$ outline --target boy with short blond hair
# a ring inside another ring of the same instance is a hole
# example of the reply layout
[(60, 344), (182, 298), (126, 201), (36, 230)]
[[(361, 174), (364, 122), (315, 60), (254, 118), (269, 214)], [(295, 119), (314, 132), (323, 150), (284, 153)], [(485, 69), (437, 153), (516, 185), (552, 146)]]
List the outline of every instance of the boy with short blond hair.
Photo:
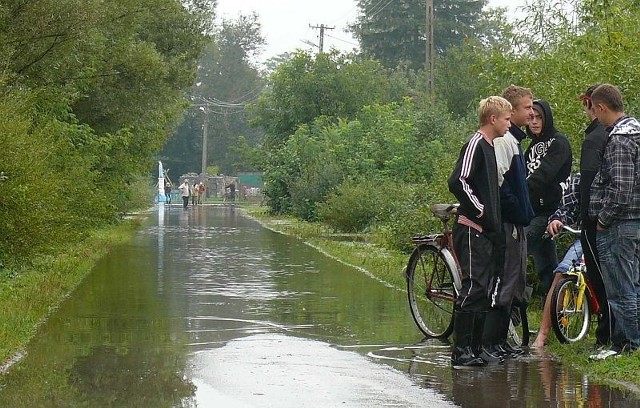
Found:
[(456, 166), (448, 181), (449, 189), (455, 196), (460, 204), (453, 229), (454, 248), (461, 268), (462, 286), (455, 305), (454, 322), (454, 340), (452, 358), (452, 367), (483, 366), (490, 362), (500, 362), (503, 360), (483, 350), (481, 343), (484, 321), (489, 305), (489, 286), (498, 264), (495, 258), (504, 259), (499, 253), (503, 240), (496, 160), (493, 144), (493, 140), (504, 135), (510, 127), (511, 105), (506, 99), (498, 96), (492, 96), (481, 100), (478, 111), (480, 127), (461, 150)]

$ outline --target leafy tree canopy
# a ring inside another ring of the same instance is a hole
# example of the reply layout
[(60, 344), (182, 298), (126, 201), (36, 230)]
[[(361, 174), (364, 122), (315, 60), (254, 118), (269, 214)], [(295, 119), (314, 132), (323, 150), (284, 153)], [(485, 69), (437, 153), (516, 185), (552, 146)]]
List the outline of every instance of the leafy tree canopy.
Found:
[(0, 240), (0, 262), (54, 250), (57, 244), (80, 239), (92, 228), (115, 220), (120, 214), (150, 197), (142, 197), (137, 181), (147, 176), (154, 154), (161, 148), (185, 108), (185, 91), (195, 79), (197, 59), (206, 41), (215, 0), (115, 0), (108, 2), (97, 0), (45, 0), (35, 1), (7, 0), (0, 7), (0, 59), (3, 69), (0, 75), (0, 91), (3, 95), (0, 107), (0, 123), (3, 147), (0, 151), (0, 169), (8, 174), (0, 200), (2, 222), (7, 228)]
[(313, 56), (301, 51), (294, 54), (291, 59), (281, 64), (268, 80), (268, 87), (251, 109), (253, 115), (252, 124), (265, 130), (265, 145), (269, 148), (278, 147), (292, 135), (300, 125), (312, 123), (317, 117), (344, 118), (353, 118), (363, 106), (376, 103), (384, 103), (400, 99), (407, 93), (407, 84), (401, 79), (393, 76), (377, 62), (364, 59), (356, 59), (352, 56), (339, 54), (335, 52)]

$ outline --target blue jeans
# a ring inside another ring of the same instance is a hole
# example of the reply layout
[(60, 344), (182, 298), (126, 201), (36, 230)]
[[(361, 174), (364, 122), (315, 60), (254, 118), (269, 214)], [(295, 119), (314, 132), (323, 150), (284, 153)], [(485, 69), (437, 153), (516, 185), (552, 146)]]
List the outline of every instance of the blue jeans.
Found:
[(555, 269), (555, 273), (562, 273), (566, 272), (574, 266), (578, 264), (583, 255), (582, 245), (580, 239), (578, 239), (569, 247), (562, 260)]
[(640, 220), (625, 220), (612, 226), (604, 231), (597, 231), (596, 240), (605, 287), (610, 307), (616, 321), (613, 332), (612, 341), (618, 347), (628, 344), (633, 349), (640, 348), (640, 324), (638, 320), (640, 304), (640, 263), (639, 259), (640, 243)]
[(558, 263), (556, 251), (556, 242), (548, 236), (544, 236), (548, 221), (548, 216), (536, 216), (525, 229), (525, 233), (527, 238), (527, 253), (533, 257), (535, 270), (540, 280), (545, 295), (550, 286), (553, 279), (554, 271)]

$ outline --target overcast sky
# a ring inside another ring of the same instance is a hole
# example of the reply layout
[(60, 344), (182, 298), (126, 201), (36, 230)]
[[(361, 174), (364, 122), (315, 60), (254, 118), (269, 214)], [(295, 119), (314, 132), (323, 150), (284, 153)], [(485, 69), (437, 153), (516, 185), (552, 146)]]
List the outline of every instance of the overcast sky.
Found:
[[(248, 14), (254, 11), (259, 15), (259, 19), (262, 25), (262, 33), (268, 43), (260, 59), (265, 60), (285, 52), (289, 52), (298, 48), (310, 50), (318, 49), (308, 44), (310, 42), (317, 45), (319, 41), (319, 29), (315, 29), (309, 26), (318, 26), (322, 25), (335, 28), (325, 30), (324, 45), (324, 50), (336, 48), (342, 51), (349, 51), (357, 47), (357, 41), (349, 34), (344, 32), (348, 25), (355, 22), (358, 10), (356, 4), (356, 0), (218, 0), (218, 15), (232, 20), (240, 14)], [(489, 0), (489, 6), (499, 6), (514, 7), (524, 4), (526, 0)], [(381, 4), (390, 3), (395, 0), (380, 0)]]

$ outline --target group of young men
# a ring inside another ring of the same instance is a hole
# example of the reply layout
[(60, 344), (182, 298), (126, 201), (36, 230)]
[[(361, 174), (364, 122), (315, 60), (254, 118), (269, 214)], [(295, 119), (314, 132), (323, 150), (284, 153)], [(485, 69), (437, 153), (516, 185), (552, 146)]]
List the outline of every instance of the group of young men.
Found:
[[(512, 303), (525, 301), (527, 255), (531, 255), (544, 292), (549, 289), (558, 263), (555, 242), (545, 232), (557, 233), (557, 222), (551, 226), (550, 219), (559, 206), (571, 171), (572, 157), (570, 143), (564, 135), (556, 130), (550, 105), (545, 100), (534, 100), (530, 89), (511, 85), (499, 96), (491, 96), (481, 101), (479, 108), (480, 127), (463, 147), (448, 184), (460, 204), (453, 230), (454, 247), (462, 271), (462, 287), (455, 305), (452, 362), (453, 367), (482, 366), (518, 356), (524, 352), (506, 342)], [(625, 115), (621, 92), (614, 85), (602, 84), (589, 88), (581, 97), (585, 111), (591, 119), (581, 150), (579, 195), (583, 245), (589, 279), (593, 282), (602, 313), (596, 333), (597, 344), (610, 346), (591, 357), (601, 359), (637, 350), (640, 345), (639, 317), (640, 297), (639, 255), (640, 243), (640, 124), (635, 118)], [(521, 143), (527, 136), (533, 139), (524, 153)], [(533, 346), (544, 347), (544, 338), (539, 336)]]

